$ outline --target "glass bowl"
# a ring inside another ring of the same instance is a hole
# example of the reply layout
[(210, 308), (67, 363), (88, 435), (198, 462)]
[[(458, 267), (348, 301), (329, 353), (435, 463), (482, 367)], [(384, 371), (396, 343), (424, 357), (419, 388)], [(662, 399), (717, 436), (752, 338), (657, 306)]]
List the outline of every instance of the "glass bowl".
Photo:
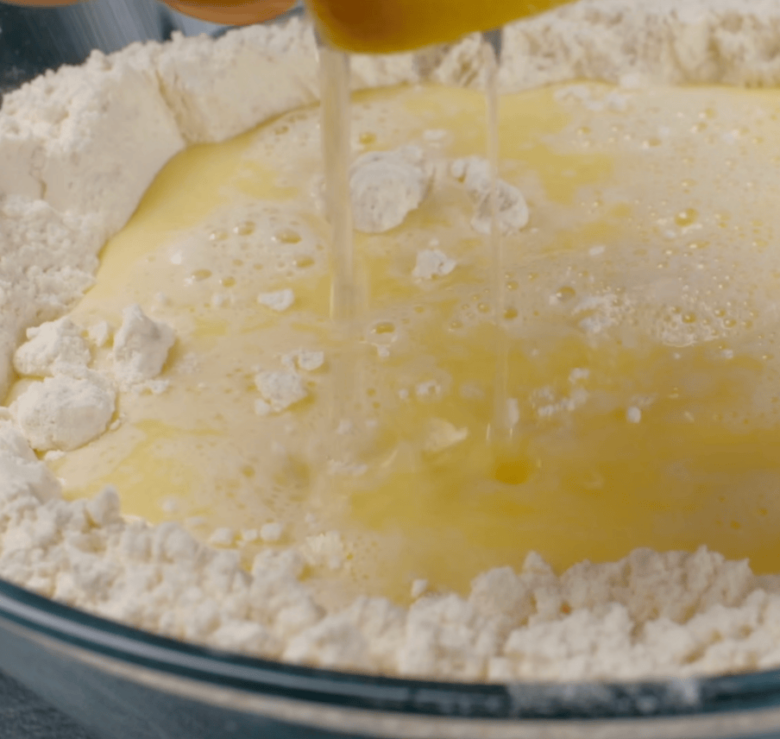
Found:
[[(722, 739), (780, 737), (780, 671), (640, 683), (476, 684), (398, 679), (306, 668), (232, 654), (174, 641), (87, 614), (0, 581), (0, 670), (76, 720), (95, 736), (110, 739), (221, 739), (255, 737), (310, 739), (335, 736), (416, 739)], [(0, 3), (0, 92), (7, 91), (47, 69), (82, 61), (94, 47), (110, 53), (135, 40), (165, 40), (172, 31), (220, 33), (219, 28), (183, 17), (149, 0), (94, 0), (89, 4), (61, 9), (18, 9)], [(0, 714), (0, 737), (26, 739), (10, 733)]]
[(81, 612), (0, 581), (0, 663), (4, 671), (100, 737), (111, 739), (214, 739), (257, 737), (312, 739), (331, 736), (412, 739), (729, 739), (780, 736), (780, 671), (640, 683), (478, 684), (398, 679), (298, 667), (177, 642)]

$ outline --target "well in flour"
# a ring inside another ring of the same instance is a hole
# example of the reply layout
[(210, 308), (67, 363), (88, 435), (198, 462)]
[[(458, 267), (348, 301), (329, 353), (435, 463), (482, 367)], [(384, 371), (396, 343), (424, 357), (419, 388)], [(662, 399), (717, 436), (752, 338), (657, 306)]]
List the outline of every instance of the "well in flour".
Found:
[[(121, 518), (118, 493), (110, 487), (89, 501), (65, 502), (57, 481), (31, 450), (73, 448), (102, 432), (114, 411), (113, 388), (84, 370), (61, 372), (60, 366), (89, 364), (80, 330), (41, 328), (27, 349), (18, 349), (18, 338), (27, 328), (55, 321), (91, 285), (98, 248), (125, 222), (161, 165), (187, 143), (224, 140), (272, 116), (316, 100), (313, 42), (307, 28), (295, 21), (286, 27), (233, 32), (218, 40), (177, 38), (170, 45), (137, 47), (109, 58), (96, 53), (85, 67), (52, 73), (6, 97), (0, 118), (0, 220), (2, 331), (3, 382), (8, 386), (14, 353), (18, 372), (36, 377), (0, 426), (0, 575), (48, 596), (155, 632), (255, 654), (332, 667), (467, 679), (613, 679), (758, 668), (778, 664), (778, 593), (774, 579), (754, 576), (746, 565), (701, 549), (694, 554), (636, 552), (618, 563), (578, 565), (558, 577), (539, 557), (529, 557), (521, 571), (494, 570), (475, 579), (469, 596), (423, 594), (408, 610), (377, 598), (361, 598), (345, 609), (325, 612), (302, 579), (305, 567), (339, 569), (349, 557), (337, 532), (318, 532), (298, 550), (268, 548), (258, 555), (250, 572), (241, 568), (236, 551), (206, 548), (174, 523), (155, 527)], [(669, 1), (642, 7), (630, 2), (586, 1), (509, 29), (501, 81), (503, 91), (580, 78), (604, 79), (627, 84), (706, 82), (770, 86), (780, 79), (775, 55), (780, 4), (718, 0), (695, 2), (684, 10)], [(357, 59), (355, 85), (366, 87), (431, 79), (450, 84), (469, 84), (481, 75), (476, 41), (471, 39), (426, 58), (404, 55), (388, 60)], [(174, 341), (172, 332), (134, 308), (114, 337), (113, 354), (119, 383), (139, 383), (159, 374)], [(591, 339), (628, 316), (631, 296), (606, 295), (567, 303)], [(261, 379), (256, 387), (269, 411), (284, 410), (307, 396), (298, 368)], [(662, 330), (668, 340), (683, 344), (704, 324), (685, 322), (686, 309)], [(419, 171), (404, 171), (398, 179), (409, 204), (425, 190)], [(574, 389), (558, 392), (538, 408), (576, 401)], [(509, 227), (522, 228), (520, 200), (507, 190), (516, 210)], [(371, 216), (371, 229), (397, 220), (405, 205), (388, 221)], [(98, 348), (110, 342), (105, 330), (91, 339)], [(622, 93), (606, 109), (621, 108)], [(77, 430), (68, 419), (81, 418)]]

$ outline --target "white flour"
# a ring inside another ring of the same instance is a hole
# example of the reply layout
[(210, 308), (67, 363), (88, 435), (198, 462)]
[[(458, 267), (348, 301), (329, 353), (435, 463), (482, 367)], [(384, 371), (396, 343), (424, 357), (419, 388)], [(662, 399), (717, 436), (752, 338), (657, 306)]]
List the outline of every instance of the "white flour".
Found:
[(77, 377), (65, 372), (32, 384), (10, 407), (12, 415), (31, 447), (37, 451), (61, 450), (66, 451), (75, 449), (87, 443), (105, 431), (115, 411), (116, 392), (101, 374), (84, 369)]
[(294, 370), (296, 367), (308, 372), (313, 372), (323, 367), (325, 363), (325, 352), (305, 350), (301, 349), (282, 357), (282, 364), (289, 369)]
[[(155, 632), (248, 653), (323, 666), (457, 679), (614, 679), (754, 669), (780, 665), (780, 577), (755, 577), (745, 562), (731, 562), (703, 549), (692, 555), (638, 550), (621, 562), (599, 565), (581, 563), (559, 577), (537, 556), (530, 555), (520, 573), (500, 568), (477, 577), (468, 598), (430, 593), (424, 583), (416, 584), (414, 605), (405, 610), (381, 599), (361, 598), (342, 611), (326, 612), (300, 579), (309, 563), (339, 569), (347, 555), (337, 531), (310, 536), (299, 550), (268, 546), (245, 572), (236, 551), (208, 548), (174, 523), (157, 526), (121, 518), (119, 495), (109, 487), (91, 501), (64, 502), (59, 483), (31, 450), (72, 449), (100, 433), (114, 416), (114, 384), (88, 369), (89, 347), (68, 322), (42, 327), (13, 358), (18, 372), (37, 378), (0, 421), (0, 576), (50, 597)], [(46, 75), (6, 97), (0, 116), (0, 391), (8, 389), (13, 356), (27, 328), (57, 318), (91, 285), (101, 244), (124, 224), (162, 164), (189, 143), (224, 140), (280, 113), (317, 100), (317, 74), (313, 40), (307, 28), (295, 20), (284, 27), (257, 27), (227, 34), (218, 40), (177, 38), (167, 45), (136, 45), (108, 58), (96, 52), (84, 66)], [(780, 0), (659, 0), (651, 5), (629, 0), (583, 0), (579, 4), (507, 29), (506, 52), (500, 78), (505, 91), (578, 78), (596, 78), (632, 86), (647, 83), (715, 83), (769, 85), (780, 83)], [(481, 77), (477, 39), (432, 52), (354, 60), (354, 85), (365, 87), (429, 79), (449, 84), (474, 85)], [(113, 343), (118, 384), (146, 381), (160, 371), (175, 337), (131, 307)], [(303, 380), (291, 366), (286, 372), (257, 374), (263, 413), (278, 412), (307, 396)], [(425, 193), (424, 175), (403, 171), (401, 187), (411, 184), (408, 212)], [(271, 521), (260, 531), (243, 532), (247, 540), (278, 541), (285, 531)], [(458, 429), (433, 428), (431, 444), (458, 444)], [(101, 323), (88, 333), (96, 347), (110, 341), (111, 327)], [(317, 369), (324, 359), (301, 354), (294, 360), (302, 370)], [(214, 546), (230, 546), (237, 534), (221, 529)], [(368, 230), (386, 227), (381, 216)]]
[(67, 317), (48, 322), (26, 330), (28, 341), (21, 345), (14, 355), (13, 362), (15, 371), (21, 376), (50, 376), (55, 373), (58, 365), (64, 364), (87, 365), (92, 357), (79, 329)]
[(457, 265), (456, 261), (448, 257), (445, 253), (438, 249), (425, 249), (418, 252), (415, 266), (412, 273), (416, 279), (429, 280), (449, 274), (455, 269)]
[(161, 373), (170, 349), (175, 341), (175, 333), (171, 327), (163, 323), (158, 323), (146, 316), (138, 304), (127, 306), (123, 312), (123, 321), (114, 338), (113, 351), (113, 374), (121, 388), (127, 389), (136, 384), (151, 380)]
[(255, 410), (260, 415), (265, 415), (270, 412), (281, 412), (305, 399), (308, 394), (303, 378), (294, 371), (266, 371), (258, 373), (255, 377), (255, 384), (263, 399), (256, 401)]
[(368, 233), (383, 233), (401, 225), (409, 213), (418, 207), (427, 194), (433, 174), (425, 164), (422, 149), (414, 146), (406, 146), (393, 151), (367, 153), (358, 158), (351, 167), (350, 186), (355, 229)]
[(294, 293), (292, 289), (287, 288), (282, 290), (262, 294), (258, 295), (258, 303), (267, 307), (277, 312), (283, 312), (292, 306), (295, 300)]
[[(478, 157), (470, 157), (453, 161), (450, 166), (450, 174), (463, 183), (474, 204), (475, 213), (471, 221), (472, 229), (486, 236), (490, 233), (492, 216), (490, 199), (491, 189), (491, 180), (489, 163), (486, 159)], [(498, 180), (497, 189), (497, 224), (502, 234), (509, 234), (525, 227), (529, 219), (529, 211), (523, 195), (517, 188), (502, 180)]]

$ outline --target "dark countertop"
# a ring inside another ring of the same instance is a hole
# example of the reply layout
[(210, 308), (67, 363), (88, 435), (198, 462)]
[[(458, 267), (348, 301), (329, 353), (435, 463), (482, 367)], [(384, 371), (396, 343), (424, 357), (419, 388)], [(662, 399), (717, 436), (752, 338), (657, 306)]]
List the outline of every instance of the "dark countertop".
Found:
[(135, 41), (162, 41), (168, 39), (175, 30), (189, 35), (216, 32), (221, 27), (181, 15), (156, 0), (92, 0), (58, 8), (22, 7), (0, 1), (0, 96), (48, 69), (55, 69), (63, 64), (80, 64), (95, 48), (107, 53), (118, 50)]
[(99, 739), (82, 729), (71, 719), (43, 702), (36, 696), (18, 683), (0, 673), (0, 726), (3, 739)]

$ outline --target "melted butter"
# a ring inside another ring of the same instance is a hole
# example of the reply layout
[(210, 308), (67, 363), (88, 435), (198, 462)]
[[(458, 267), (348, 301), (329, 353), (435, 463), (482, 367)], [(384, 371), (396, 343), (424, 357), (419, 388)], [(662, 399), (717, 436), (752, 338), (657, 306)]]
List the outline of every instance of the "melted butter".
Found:
[[(352, 390), (355, 428), (343, 438), (333, 474), (333, 362), (305, 376), (310, 398), (280, 415), (257, 417), (255, 371), (281, 369), (281, 357), (300, 348), (324, 351), (329, 360), (346, 349), (329, 324), (328, 229), (315, 204), (318, 152), (317, 111), (298, 111), (225, 144), (192, 148), (175, 158), (160, 174), (128, 225), (104, 249), (97, 284), (72, 314), (82, 326), (106, 318), (117, 325), (123, 307), (133, 301), (176, 328), (178, 340), (163, 377), (172, 383), (164, 394), (123, 394), (118, 428), (52, 464), (71, 497), (91, 495), (110, 482), (121, 491), (125, 512), (156, 521), (204, 516), (203, 537), (216, 527), (256, 528), (271, 520), (286, 523), (285, 543), (334, 527), (341, 532), (353, 556), (338, 576), (352, 589), (404, 599), (412, 578), (426, 577), (434, 587), (463, 589), (477, 573), (491, 566), (518, 565), (534, 549), (560, 569), (583, 559), (616, 559), (638, 546), (690, 549), (705, 544), (731, 557), (749, 557), (757, 571), (778, 570), (780, 399), (780, 342), (772, 306), (780, 278), (780, 258), (768, 247), (778, 230), (766, 161), (780, 161), (780, 141), (772, 134), (780, 106), (778, 93), (711, 89), (655, 90), (626, 94), (626, 110), (596, 110), (556, 88), (505, 96), (501, 103), (501, 175), (524, 190), (533, 218), (527, 230), (505, 239), (505, 295), (510, 313), (507, 394), (517, 406), (516, 444), (498, 468), (486, 442), (495, 366), (488, 244), (468, 227), (473, 206), (457, 182), (442, 178), (421, 208), (393, 233), (355, 236), (359, 268), (365, 270), (371, 294)], [(426, 87), (375, 91), (357, 97), (353, 130), (366, 151), (420, 142), (434, 159), (484, 151), (484, 102), (477, 92)], [(452, 275), (426, 283), (411, 278), (417, 252), (433, 242), (459, 264)], [(289, 287), (295, 291), (295, 305), (280, 315), (257, 305), (257, 294)], [(605, 101), (610, 89), (588, 84), (589, 101)], [(447, 131), (441, 143), (424, 143), (429, 128)], [(106, 349), (96, 363), (108, 367)]]

